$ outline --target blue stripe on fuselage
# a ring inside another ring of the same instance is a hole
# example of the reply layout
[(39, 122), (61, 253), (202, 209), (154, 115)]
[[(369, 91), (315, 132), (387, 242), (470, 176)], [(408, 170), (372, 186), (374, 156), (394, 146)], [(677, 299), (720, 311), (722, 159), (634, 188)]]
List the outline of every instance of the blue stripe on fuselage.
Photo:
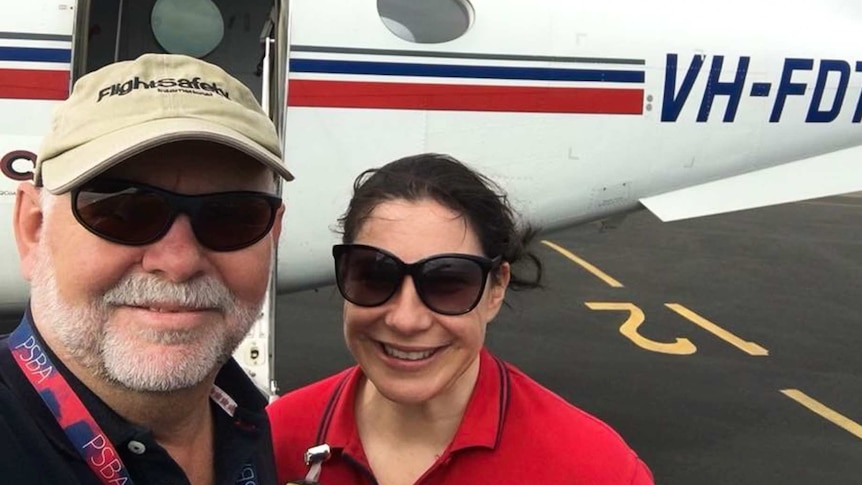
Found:
[(588, 69), (525, 68), (521, 67), (451, 65), (399, 63), (300, 59), (291, 59), (290, 64), (290, 72), (374, 75), (462, 78), (528, 80), (553, 81), (576, 81), (634, 83), (644, 83), (644, 71)]
[(15, 61), (36, 62), (69, 63), (71, 60), (71, 50), (67, 49), (43, 48), (17, 47), (0, 47), (0, 61)]

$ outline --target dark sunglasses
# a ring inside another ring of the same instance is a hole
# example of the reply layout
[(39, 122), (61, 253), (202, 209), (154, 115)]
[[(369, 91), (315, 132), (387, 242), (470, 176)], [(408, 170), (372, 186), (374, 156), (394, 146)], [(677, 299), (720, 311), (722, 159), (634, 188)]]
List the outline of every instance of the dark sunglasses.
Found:
[(342, 296), (348, 301), (359, 306), (372, 307), (384, 304), (398, 291), (406, 275), (411, 275), (419, 298), (432, 311), (446, 315), (459, 315), (468, 313), (476, 307), (483, 294), (488, 274), (500, 265), (502, 259), (499, 255), (494, 259), (468, 254), (438, 254), (407, 265), (390, 252), (371, 246), (356, 244), (342, 244), (333, 246), (337, 285)]
[(194, 234), (200, 244), (214, 251), (233, 251), (247, 247), (261, 240), (272, 228), (277, 212), (282, 202), (279, 197), (261, 192), (238, 191), (196, 195), (179, 194), (144, 184), (122, 180), (106, 179), (97, 179), (71, 191), (72, 211), (78, 222), (95, 235), (116, 243), (127, 245), (144, 245), (157, 241), (169, 231), (177, 215), (183, 213), (189, 216)]

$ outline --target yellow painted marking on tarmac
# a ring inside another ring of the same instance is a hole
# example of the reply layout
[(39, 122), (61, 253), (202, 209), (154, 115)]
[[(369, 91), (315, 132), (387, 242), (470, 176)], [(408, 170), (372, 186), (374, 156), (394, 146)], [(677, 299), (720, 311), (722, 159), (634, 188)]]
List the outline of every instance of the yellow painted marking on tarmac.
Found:
[(620, 288), (624, 286), (621, 283), (590, 263), (564, 248), (548, 240), (542, 240), (541, 243), (555, 250), (564, 256), (588, 271), (603, 281), (610, 286), (616, 288)]
[(699, 315), (680, 304), (672, 303), (668, 303), (664, 305), (687, 319), (730, 344), (753, 356), (769, 356), (768, 350), (753, 342), (746, 341)]
[(631, 303), (590, 302), (585, 302), (586, 306), (592, 310), (605, 311), (625, 311), (629, 312), (629, 317), (620, 327), (619, 332), (640, 347), (647, 350), (659, 353), (678, 355), (690, 355), (696, 353), (696, 347), (692, 342), (685, 338), (676, 338), (674, 342), (667, 343), (663, 342), (659, 342), (645, 337), (638, 332), (638, 328), (642, 325), (645, 320), (644, 312), (637, 306)]
[(819, 402), (808, 396), (804, 393), (796, 389), (786, 389), (781, 391), (783, 394), (836, 425), (844, 429), (858, 438), (862, 439), (862, 425), (861, 425)]

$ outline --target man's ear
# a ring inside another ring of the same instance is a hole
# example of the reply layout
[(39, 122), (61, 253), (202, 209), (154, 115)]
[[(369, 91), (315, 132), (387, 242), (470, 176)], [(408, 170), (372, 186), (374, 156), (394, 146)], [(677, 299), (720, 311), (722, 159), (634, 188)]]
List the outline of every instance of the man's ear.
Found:
[(16, 198), (13, 217), (13, 226), (19, 257), (21, 273), (25, 279), (31, 280), (35, 263), (38, 253), (37, 249), (42, 235), (42, 229), (44, 222), (44, 214), (41, 206), (39, 189), (29, 182), (24, 182), (19, 185), (16, 192)]
[(279, 240), (282, 228), (282, 221), (285, 211), (285, 206), (283, 202), (278, 210), (272, 227), (271, 232), (273, 239), (274, 244), (277, 245)]

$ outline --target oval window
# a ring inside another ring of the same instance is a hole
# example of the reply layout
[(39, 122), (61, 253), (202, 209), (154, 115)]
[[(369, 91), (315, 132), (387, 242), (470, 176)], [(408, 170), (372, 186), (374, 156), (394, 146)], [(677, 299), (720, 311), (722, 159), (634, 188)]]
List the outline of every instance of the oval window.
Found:
[(224, 24), (220, 9), (210, 0), (158, 0), (151, 13), (151, 27), (154, 35), (159, 44), (170, 54), (184, 54), (199, 58), (208, 54), (220, 44), (224, 34)]
[(378, 12), (383, 23), (391, 32), (400, 38), (414, 43), (441, 43), (456, 39), (464, 34), (470, 26), (473, 18), (473, 9), (466, 0), (377, 0)]

